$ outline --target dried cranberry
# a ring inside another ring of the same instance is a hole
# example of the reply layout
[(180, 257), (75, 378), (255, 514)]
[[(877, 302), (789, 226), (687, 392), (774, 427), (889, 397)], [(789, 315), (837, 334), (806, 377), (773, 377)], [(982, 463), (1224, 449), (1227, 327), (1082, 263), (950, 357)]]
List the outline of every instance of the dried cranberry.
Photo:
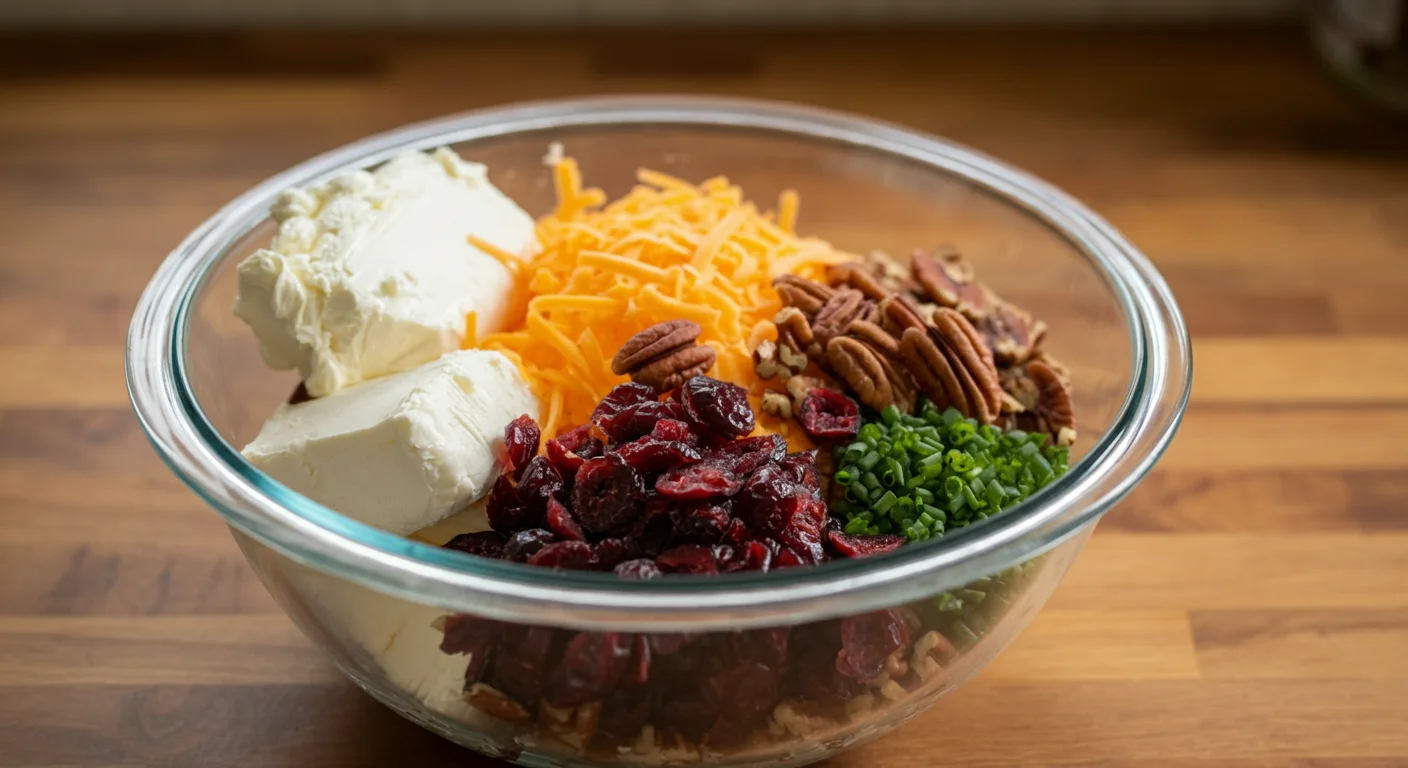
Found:
[(839, 707), (865, 690), (863, 683), (838, 673), (835, 662), (840, 647), (839, 622), (828, 621), (794, 628), (789, 644), (789, 663), (783, 687), (792, 695), (828, 708)]
[(523, 470), (517, 486), (518, 495), (521, 503), (539, 515), (546, 511), (548, 502), (551, 498), (563, 496), (564, 490), (564, 483), (560, 474), (544, 456), (534, 456)]
[(623, 744), (634, 740), (637, 734), (650, 723), (650, 716), (653, 712), (651, 694), (645, 690), (616, 690), (601, 703), (601, 715), (597, 720), (597, 734)]
[(719, 570), (723, 570), (727, 568), (735, 558), (735, 552), (733, 548), (724, 544), (717, 544), (710, 547), (710, 550), (715, 560), (716, 566)]
[(505, 538), (499, 533), (492, 531), (458, 534), (443, 546), (444, 548), (480, 556), (498, 559), (503, 557)]
[(757, 421), (747, 398), (747, 392), (741, 386), (704, 376), (696, 376), (683, 383), (681, 390), (681, 398), (690, 421), (699, 424), (720, 435), (740, 439), (752, 432)]
[(746, 477), (764, 465), (782, 460), (787, 455), (787, 443), (780, 435), (770, 434), (746, 438), (722, 445), (709, 452), (704, 459), (727, 466), (739, 477)]
[(510, 536), (503, 550), (503, 558), (517, 562), (525, 562), (544, 547), (557, 539), (552, 531), (534, 528), (521, 531)]
[(678, 403), (651, 400), (626, 407), (617, 413), (603, 418), (597, 424), (607, 436), (618, 442), (627, 442), (649, 434), (653, 431), (655, 425), (662, 420), (678, 421), (686, 418), (685, 408)]
[(735, 501), (735, 515), (747, 522), (755, 531), (767, 532), (772, 530), (771, 522), (775, 509), (782, 499), (805, 492), (792, 479), (790, 473), (782, 469), (779, 465), (771, 464), (762, 467), (746, 480)]
[(532, 418), (525, 414), (511, 421), (505, 428), (504, 442), (506, 452), (507, 470), (517, 478), (528, 463), (538, 452), (541, 435), (538, 425)]
[(489, 678), (493, 686), (525, 706), (533, 706), (541, 695), (555, 651), (557, 631), (549, 628), (506, 625), (503, 635), (495, 650), (493, 663)]
[(651, 665), (651, 649), (646, 636), (641, 634), (631, 635), (632, 651), (631, 663), (621, 681), (622, 686), (629, 687), (639, 687), (649, 682)]
[(598, 564), (593, 547), (582, 541), (562, 541), (546, 545), (527, 559), (529, 565), (570, 570), (588, 570), (596, 568)]
[(649, 495), (645, 503), (644, 510), (626, 532), (626, 538), (634, 542), (644, 555), (654, 557), (666, 548), (673, 533), (673, 526), (669, 514), (674, 502), (655, 495)]
[(722, 535), (722, 541), (737, 548), (741, 548), (743, 544), (749, 540), (751, 533), (747, 525), (741, 519), (735, 518), (729, 522)]
[(806, 496), (794, 496), (780, 500), (773, 518), (776, 527), (771, 531), (781, 543), (808, 564), (817, 564), (826, 558), (821, 543), (822, 532), (827, 514), (826, 506), (822, 501)]
[(757, 541), (749, 541), (735, 548), (736, 554), (725, 570), (730, 571), (754, 571), (765, 572), (769, 570), (772, 560), (772, 552), (767, 546)]
[(603, 698), (611, 690), (626, 671), (632, 655), (632, 643), (629, 635), (613, 633), (582, 632), (573, 637), (567, 644), (560, 664), (551, 677), (545, 692), (546, 701), (555, 707), (568, 708)]
[(614, 573), (623, 578), (644, 580), (656, 578), (664, 574), (653, 560), (642, 558), (622, 561), (614, 567)]
[(655, 490), (666, 498), (683, 501), (725, 498), (737, 494), (744, 484), (727, 468), (712, 464), (700, 463), (667, 472), (659, 477), (655, 484)]
[(742, 631), (734, 635), (735, 654), (740, 658), (755, 661), (776, 668), (783, 666), (787, 661), (791, 629), (787, 627), (777, 627)]
[(887, 553), (896, 550), (906, 542), (905, 536), (891, 534), (869, 535), (857, 535), (834, 531), (826, 531), (827, 541), (835, 552), (847, 558), (858, 558)]
[(770, 714), (780, 698), (777, 673), (774, 669), (756, 662), (748, 662), (706, 680), (703, 686), (706, 697), (714, 701), (719, 718), (702, 739), (706, 746), (717, 749), (737, 745), (747, 738), (750, 732)]
[(600, 568), (607, 569), (614, 569), (620, 562), (636, 558), (641, 554), (639, 548), (634, 540), (625, 538), (604, 538), (595, 545), (595, 553)]
[(590, 533), (603, 533), (629, 524), (640, 515), (646, 496), (646, 489), (640, 473), (615, 457), (600, 457), (586, 461), (578, 473), (573, 493), (573, 509), (581, 526)]
[(614, 449), (613, 454), (630, 466), (643, 473), (651, 473), (662, 472), (700, 461), (702, 457), (696, 449), (681, 441), (668, 441), (651, 438), (643, 438), (636, 441), (620, 445)]
[(816, 463), (816, 451), (806, 451), (787, 454), (778, 464), (785, 474), (793, 483), (812, 492), (813, 497), (820, 499), (821, 478)]
[(813, 388), (804, 398), (797, 416), (799, 422), (810, 437), (820, 442), (846, 440), (856, 436), (861, 424), (860, 409), (856, 402), (842, 393), (822, 388)]
[(465, 684), (469, 686), (481, 680), (492, 656), (496, 642), (499, 638), (503, 625), (498, 622), (467, 615), (453, 615), (446, 618), (443, 637), (440, 647), (441, 651), (448, 654), (463, 654), (469, 656), (465, 674)]
[(626, 382), (615, 387), (606, 395), (593, 411), (591, 418), (591, 422), (601, 428), (601, 421), (613, 417), (625, 409), (643, 402), (656, 401), (656, 393), (653, 387), (633, 382)]
[(598, 720), (597, 734), (621, 742), (632, 741), (648, 723), (652, 714), (652, 700), (648, 692), (641, 691), (619, 690), (609, 695), (605, 700)]
[(496, 481), (490, 492), (486, 506), (487, 517), (492, 529), (504, 534), (509, 534), (538, 526), (541, 522), (543, 510), (524, 504), (519, 496), (518, 491), (509, 475), (503, 473)]
[(439, 647), (442, 652), (451, 655), (472, 653), (481, 646), (497, 637), (501, 626), (499, 622), (465, 614), (456, 614), (445, 617), (442, 640)]
[(846, 676), (859, 681), (870, 680), (879, 674), (887, 657), (909, 644), (909, 630), (902, 616), (892, 608), (845, 618), (840, 622), (841, 649), (836, 658), (836, 670)]
[(668, 657), (680, 652), (689, 642), (693, 638), (689, 633), (655, 633), (646, 635), (653, 657)]
[(810, 564), (804, 559), (789, 548), (783, 547), (779, 551), (774, 557), (774, 567), (781, 568), (801, 566)]
[(580, 527), (572, 517), (570, 511), (556, 498), (552, 498), (548, 501), (545, 519), (547, 527), (555, 533), (565, 539), (582, 541), (585, 537)]
[(559, 435), (556, 439), (548, 440), (545, 445), (545, 455), (564, 477), (573, 477), (585, 459), (600, 455), (602, 451), (602, 442), (592, 435), (592, 425), (586, 424)]
[(664, 570), (675, 573), (713, 575), (718, 573), (718, 562), (710, 548), (693, 544), (676, 547), (660, 554), (656, 559), (656, 564)]
[(669, 695), (663, 696), (658, 706), (657, 725), (676, 730), (694, 741), (700, 741), (718, 719), (718, 705), (698, 691), (674, 691)]
[(670, 419), (660, 419), (652, 429), (651, 436), (659, 440), (679, 442), (687, 442), (690, 437), (689, 425), (685, 421)]
[(726, 501), (725, 504), (695, 504), (683, 505), (670, 510), (670, 518), (674, 526), (674, 541), (709, 544), (718, 543), (733, 520)]

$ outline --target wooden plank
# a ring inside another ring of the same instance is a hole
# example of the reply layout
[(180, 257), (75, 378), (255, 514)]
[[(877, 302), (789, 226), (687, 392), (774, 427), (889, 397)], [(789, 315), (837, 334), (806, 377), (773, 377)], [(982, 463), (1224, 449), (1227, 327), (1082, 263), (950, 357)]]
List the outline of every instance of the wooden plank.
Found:
[(1130, 534), (1096, 532), (1050, 601), (1052, 607), (1083, 610), (1179, 610), (1395, 608), (1408, 606), (1403, 574), (1408, 566), (1408, 533), (1380, 533), (1370, 536), (1348, 533), (1268, 534)]
[(1303, 756), (1408, 760), (1408, 734), (1402, 727), (1402, 713), (1408, 706), (1408, 688), (1394, 681), (1164, 681), (1013, 684), (977, 682), (954, 693), (894, 737), (834, 760), (838, 766), (927, 766), (935, 755), (962, 755), (964, 765), (1043, 765), (1065, 759), (1091, 764), (1125, 765), (1137, 761), (1289, 759)]
[(1408, 466), (1408, 451), (1403, 450), (1402, 435), (1408, 434), (1408, 408), (1396, 407), (1350, 408), (1202, 408), (1197, 402), (1188, 411), (1179, 432), (1159, 466), (1187, 470), (1233, 472), (1279, 469), (1396, 469)]
[(127, 401), (123, 365), (123, 348), (118, 346), (22, 347), (0, 347), (0, 370), (7, 372), (0, 380), (0, 408), (66, 406), (70, 407), (119, 406)]
[(0, 545), (0, 615), (85, 615), (112, 616), (200, 614), (268, 614), (279, 610), (227, 534), (204, 543), (185, 541), (170, 543), (161, 540), (159, 529), (151, 528), (148, 540), (129, 544), (109, 544), (95, 538), (87, 544), (59, 545), (36, 543)]
[(981, 675), (983, 681), (1021, 682), (1065, 680), (1110, 680), (1189, 679), (1198, 677), (1199, 672), (1187, 615), (1179, 611), (1097, 611), (1049, 610), (1041, 612), (1022, 633)]
[(1279, 532), (1408, 530), (1408, 516), (1402, 515), (1402, 501), (1408, 494), (1408, 470), (1260, 470), (1235, 472), (1182, 470), (1160, 466), (1111, 512), (1102, 519), (1100, 531), (1186, 532)]
[(297, 631), (286, 616), (270, 614), (255, 616), (74, 617), (0, 617), (0, 686), (101, 685), (193, 685), (300, 684), (334, 682), (341, 674)]
[(1349, 610), (1219, 611), (1195, 611), (1190, 618), (1198, 665), (1206, 677), (1224, 679), (1313, 677), (1386, 681), (1408, 677), (1408, 610)]
[(490, 768), (503, 764), (469, 752), (404, 720), (346, 681), (328, 684), (293, 686), (134, 686), (4, 687), (0, 692), (0, 765), (6, 768), (111, 766), (119, 764), (282, 768), (339, 768), (399, 765), (451, 765)]
[[(15, 686), (152, 684), (157, 685), (293, 685), (337, 680), (337, 672), (282, 614), (255, 615), (69, 616), (0, 616), (0, 686)], [(983, 675), (983, 680), (1018, 681), (1194, 678), (1199, 674), (1186, 615), (1178, 612), (1113, 612), (1045, 611)]]
[[(1373, 765), (1372, 760), (1408, 760), (1408, 736), (1401, 727), (1401, 713), (1408, 704), (1408, 690), (1398, 683), (1363, 681), (1261, 681), (1165, 681), (1009, 684), (978, 681), (959, 690), (890, 737), (833, 759), (828, 765), (930, 767), (935, 755), (962, 756), (963, 765), (1063, 764), (1146, 765), (1287, 765), (1292, 758), (1335, 758), (1327, 764)], [(58, 686), (5, 688), (0, 696), (0, 766), (58, 765), (91, 766), (127, 762), (221, 766), (363, 766), (450, 761), (457, 765), (499, 765), (452, 746), (398, 718), (347, 683), (303, 686)]]
[(1408, 338), (1385, 336), (1340, 336), (1316, 338), (1290, 337), (1251, 337), (1200, 339), (1195, 348), (1196, 381), (1195, 394), (1198, 404), (1287, 404), (1408, 403)]

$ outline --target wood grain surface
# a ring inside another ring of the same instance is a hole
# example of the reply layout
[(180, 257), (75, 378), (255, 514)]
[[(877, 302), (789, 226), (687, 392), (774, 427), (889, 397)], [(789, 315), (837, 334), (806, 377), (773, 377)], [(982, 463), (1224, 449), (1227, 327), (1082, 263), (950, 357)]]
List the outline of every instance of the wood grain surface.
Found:
[(1031, 170), (1087, 201), (1143, 248), (1172, 283), (1194, 334), (1198, 377), (1184, 429), (1157, 471), (1103, 523), (1046, 610), (988, 672), (888, 738), (833, 761), (834, 766), (1065, 764), (1247, 766), (1408, 766), (1408, 127), (1365, 112), (1327, 81), (1295, 30), (987, 31), (668, 35), (655, 33), (378, 35), (0, 38), (0, 766), (199, 765), (224, 766), (490, 765), (397, 718), (343, 680), (282, 616), (248, 569), (222, 525), (152, 455), (128, 409), (120, 364), (129, 311), (158, 262), (203, 217), (252, 183), (311, 154), (402, 123), (497, 102), (602, 92), (691, 91), (789, 99), (865, 113), (952, 137)]

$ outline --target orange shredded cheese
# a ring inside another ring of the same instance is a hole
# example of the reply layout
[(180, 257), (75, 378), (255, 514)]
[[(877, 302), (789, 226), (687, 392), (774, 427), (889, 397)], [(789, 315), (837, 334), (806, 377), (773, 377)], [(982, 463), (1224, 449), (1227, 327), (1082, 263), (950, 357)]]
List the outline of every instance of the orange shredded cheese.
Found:
[[(818, 240), (794, 235), (799, 196), (791, 190), (782, 193), (776, 213), (763, 213), (726, 179), (718, 176), (697, 185), (651, 170), (638, 171), (638, 186), (609, 205), (601, 189), (584, 189), (576, 161), (564, 157), (553, 166), (558, 207), (536, 224), (540, 252), (522, 259), (472, 237), (470, 242), (506, 265), (514, 278), (516, 296), (507, 330), (478, 339), (477, 347), (501, 351), (517, 364), (542, 404), (540, 421), (547, 436), (586, 422), (603, 395), (627, 378), (610, 372), (610, 357), (630, 336), (656, 323), (686, 317), (704, 328), (700, 342), (714, 347), (719, 357), (710, 374), (748, 388), (756, 409), (767, 384), (756, 377), (750, 356), (759, 342), (777, 336), (771, 318), (781, 305), (770, 281), (783, 272), (818, 279), (829, 265), (857, 258)], [(782, 434), (795, 442), (806, 438), (783, 421), (760, 417), (759, 431)]]

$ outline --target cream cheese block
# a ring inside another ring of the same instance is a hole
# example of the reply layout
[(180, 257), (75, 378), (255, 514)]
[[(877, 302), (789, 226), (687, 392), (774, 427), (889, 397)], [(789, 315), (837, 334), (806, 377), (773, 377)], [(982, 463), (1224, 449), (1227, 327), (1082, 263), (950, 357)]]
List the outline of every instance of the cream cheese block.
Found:
[(443, 634), (438, 627), (447, 611), (372, 591), (354, 583), (311, 570), (298, 569), (292, 578), (310, 609), (328, 630), (372, 660), (394, 686), (429, 709), (458, 721), (485, 726), (493, 721), (475, 710), (463, 699), (464, 678), (470, 659), (467, 655), (446, 654), (438, 650)]
[(411, 152), (398, 156), (373, 172), (355, 171), (309, 189), (291, 189), (280, 196), (270, 211), (279, 227), (271, 246), (253, 253), (239, 265), (236, 313), (257, 335), (265, 362), (274, 369), (298, 369), (312, 397), (414, 367), (460, 347), (466, 328), (466, 314), (473, 309), (479, 334), (502, 330), (511, 298), (511, 277), (502, 262), (467, 242), (471, 234), (511, 254), (529, 254), (537, 249), (533, 218), (489, 182), (483, 165), (467, 162), (445, 147), (430, 154)]
[(536, 417), (539, 405), (513, 363), (497, 352), (470, 350), (452, 352), (419, 367), (347, 388), (326, 397), (279, 407), (242, 454), (255, 466), (293, 490), (354, 519), (402, 536), (432, 525), (487, 494), (498, 472), (494, 444), (510, 421), (525, 413)]

